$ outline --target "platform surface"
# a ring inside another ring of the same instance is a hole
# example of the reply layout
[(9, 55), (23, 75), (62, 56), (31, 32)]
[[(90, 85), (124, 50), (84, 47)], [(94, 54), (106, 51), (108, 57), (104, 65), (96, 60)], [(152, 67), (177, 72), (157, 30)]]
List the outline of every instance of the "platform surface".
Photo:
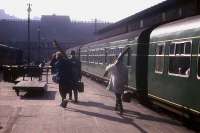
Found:
[(120, 115), (117, 111), (114, 110), (115, 102), (115, 97), (113, 93), (105, 89), (105, 86), (99, 85), (99, 84), (84, 77), (83, 76), (83, 80), (85, 87), (84, 93), (79, 93), (79, 102), (74, 104), (73, 100), (69, 102), (67, 108), (60, 107), (61, 99), (59, 92), (58, 85), (50, 81), (48, 85), (48, 89), (44, 95), (40, 95), (30, 93), (28, 94), (20, 95), (20, 97), (16, 96), (15, 92), (12, 88), (14, 84), (2, 83), (0, 81), (0, 133), (194, 133), (196, 132), (186, 127), (180, 122), (175, 119), (170, 117), (162, 112), (158, 113), (145, 107), (139, 103), (135, 99), (130, 103), (123, 103), (124, 107), (124, 114)]

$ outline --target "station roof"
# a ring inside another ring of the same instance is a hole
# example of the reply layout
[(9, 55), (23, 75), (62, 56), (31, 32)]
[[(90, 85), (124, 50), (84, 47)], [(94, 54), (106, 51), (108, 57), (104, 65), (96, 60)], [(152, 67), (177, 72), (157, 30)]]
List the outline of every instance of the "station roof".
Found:
[(97, 33), (100, 34), (108, 31), (120, 26), (122, 26), (126, 24), (131, 22), (132, 21), (139, 19), (142, 17), (147, 16), (159, 11), (163, 11), (168, 9), (169, 7), (172, 8), (176, 6), (177, 6), (177, 4), (188, 2), (190, 1), (188, 0), (167, 0), (163, 2), (151, 7), (144, 10), (128, 17), (117, 22), (104, 28), (99, 30)]

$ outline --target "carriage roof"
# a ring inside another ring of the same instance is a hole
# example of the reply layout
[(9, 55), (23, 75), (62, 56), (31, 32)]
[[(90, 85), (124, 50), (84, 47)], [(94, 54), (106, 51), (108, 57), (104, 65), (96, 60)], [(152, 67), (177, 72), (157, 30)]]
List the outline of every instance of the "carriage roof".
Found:
[(82, 47), (82, 49), (88, 49), (88, 47), (93, 48), (91, 47), (99, 48), (103, 46), (104, 47), (110, 46), (113, 45), (120, 45), (124, 43), (125, 44), (126, 42), (126, 44), (130, 41), (135, 42), (133, 41), (137, 42), (138, 36), (145, 30), (146, 30), (146, 28), (144, 29), (139, 29), (139, 30), (127, 33), (118, 35), (113, 37), (108, 38), (101, 40), (100, 40), (93, 42), (87, 44)]
[(155, 29), (152, 31), (151, 36), (151, 42), (163, 41), (167, 40), (171, 40), (185, 38), (185, 39), (188, 38), (200, 36), (200, 15), (196, 15), (198, 16), (189, 17), (184, 19), (179, 20), (166, 24), (159, 26)]

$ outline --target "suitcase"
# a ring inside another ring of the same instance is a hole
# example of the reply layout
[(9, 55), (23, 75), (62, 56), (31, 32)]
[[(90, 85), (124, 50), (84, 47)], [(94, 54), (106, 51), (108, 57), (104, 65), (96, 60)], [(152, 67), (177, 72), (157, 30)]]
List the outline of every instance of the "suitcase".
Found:
[(132, 94), (131, 92), (127, 91), (126, 90), (122, 96), (122, 100), (125, 102), (131, 102)]
[(84, 92), (84, 83), (80, 81), (78, 81), (75, 85), (75, 86), (78, 90), (78, 92)]

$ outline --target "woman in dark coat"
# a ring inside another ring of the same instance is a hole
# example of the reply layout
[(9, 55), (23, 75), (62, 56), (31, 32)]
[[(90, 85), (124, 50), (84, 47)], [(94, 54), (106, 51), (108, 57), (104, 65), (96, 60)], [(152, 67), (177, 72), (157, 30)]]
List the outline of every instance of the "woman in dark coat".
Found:
[(64, 107), (66, 107), (68, 102), (66, 99), (66, 97), (67, 93), (71, 92), (72, 84), (72, 80), (71, 78), (73, 74), (72, 73), (72, 65), (69, 59), (65, 57), (64, 56), (61, 52), (57, 52), (56, 55), (56, 57), (57, 61), (55, 65), (58, 79), (59, 87), (59, 91), (62, 98), (61, 106)]

